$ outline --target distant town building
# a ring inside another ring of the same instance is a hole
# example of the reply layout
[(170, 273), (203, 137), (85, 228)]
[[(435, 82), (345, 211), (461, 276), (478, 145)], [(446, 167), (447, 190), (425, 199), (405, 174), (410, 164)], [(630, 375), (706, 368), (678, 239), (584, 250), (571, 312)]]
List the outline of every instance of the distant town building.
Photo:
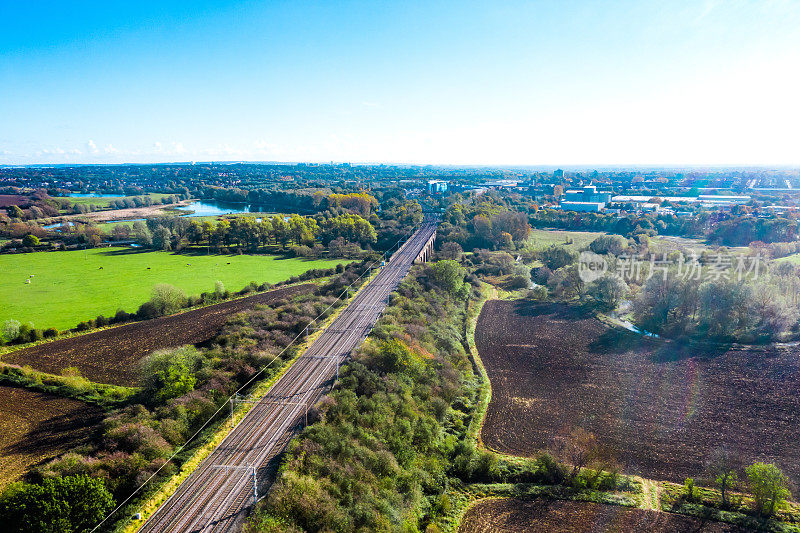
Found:
[(429, 193), (434, 194), (446, 192), (448, 188), (448, 182), (443, 180), (429, 180), (427, 183), (427, 189)]
[(600, 212), (605, 208), (605, 202), (592, 202), (570, 201), (560, 201), (560, 207), (562, 210), (577, 211)]
[(598, 212), (602, 211), (611, 200), (612, 196), (612, 192), (598, 192), (596, 186), (592, 185), (587, 185), (581, 189), (565, 191), (559, 207), (564, 210)]
[(639, 204), (645, 203), (649, 203), (654, 199), (676, 203), (684, 202), (689, 203), (699, 203), (707, 207), (718, 206), (728, 206), (746, 203), (753, 199), (748, 195), (711, 195), (685, 196), (640, 195), (621, 195), (612, 197), (613, 202), (627, 202)]
[(567, 202), (579, 202), (606, 203), (610, 202), (613, 194), (609, 192), (598, 192), (596, 186), (592, 185), (587, 185), (581, 189), (565, 191), (563, 200)]

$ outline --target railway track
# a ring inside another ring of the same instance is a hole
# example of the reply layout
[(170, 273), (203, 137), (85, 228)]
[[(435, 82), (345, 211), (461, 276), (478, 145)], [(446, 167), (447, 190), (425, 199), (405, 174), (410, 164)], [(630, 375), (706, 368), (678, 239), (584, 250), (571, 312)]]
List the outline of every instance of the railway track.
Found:
[(253, 492), (254, 478), (259, 494), (268, 488), (272, 463), (298, 431), (306, 413), (327, 391), (338, 374), (338, 367), (354, 348), (363, 341), (385, 308), (388, 299), (433, 235), (436, 227), (435, 221), (427, 220), (395, 253), (375, 277), (362, 289), (336, 318), (273, 386), (265, 397), (255, 403), (250, 411), (219, 445), (181, 485), (176, 491), (145, 523), (140, 532), (226, 532), (237, 531), (255, 499)]

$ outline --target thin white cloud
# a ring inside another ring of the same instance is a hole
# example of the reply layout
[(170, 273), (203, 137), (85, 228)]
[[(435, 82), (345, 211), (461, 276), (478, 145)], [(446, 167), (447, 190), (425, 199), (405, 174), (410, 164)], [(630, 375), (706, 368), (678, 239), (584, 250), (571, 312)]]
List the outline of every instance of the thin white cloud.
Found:
[(119, 153), (119, 150), (112, 145), (113, 144), (109, 144), (104, 147), (104, 152), (107, 154), (115, 153)]
[(93, 154), (97, 154), (101, 153), (94, 141), (90, 139), (90, 140), (87, 141), (86, 145), (89, 152), (89, 153)]

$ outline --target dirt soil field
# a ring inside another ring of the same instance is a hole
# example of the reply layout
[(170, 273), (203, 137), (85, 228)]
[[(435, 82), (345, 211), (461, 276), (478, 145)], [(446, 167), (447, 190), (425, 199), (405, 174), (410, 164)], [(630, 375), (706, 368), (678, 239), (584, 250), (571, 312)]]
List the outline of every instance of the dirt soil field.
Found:
[(584, 502), (541, 500), (520, 500), (508, 498), (492, 498), (477, 502), (466, 513), (459, 528), (459, 533), (496, 532), (505, 533), (620, 533), (681, 533), (685, 532), (728, 533), (750, 531), (728, 524), (709, 522), (704, 523), (688, 517), (678, 515), (618, 506)]
[(7, 386), (0, 386), (0, 489), (20, 476), (31, 466), (64, 452), (87, 441), (92, 431), (102, 419), (102, 412), (99, 408), (73, 400), (24, 389)]
[(724, 447), (746, 464), (760, 458), (777, 464), (797, 483), (800, 479), (800, 366), (797, 348), (732, 349), (704, 352), (610, 328), (594, 318), (565, 305), (503, 301), (489, 301), (484, 307), (477, 324), (476, 343), (492, 384), (492, 398), (482, 432), (483, 443), (498, 451), (528, 457), (551, 445), (554, 434), (566, 434), (578, 426), (595, 434), (601, 442), (611, 447), (625, 472), (681, 483), (687, 477), (702, 477), (705, 462), (717, 448)]
[(30, 198), (26, 196), (22, 195), (0, 195), (0, 208), (4, 208), (13, 205), (18, 205), (24, 207), (30, 204)]
[(59, 375), (64, 368), (77, 367), (82, 375), (92, 381), (120, 385), (135, 386), (139, 380), (137, 363), (141, 358), (155, 350), (189, 344), (199, 344), (214, 337), (230, 316), (258, 305), (267, 304), (305, 292), (310, 292), (317, 286), (313, 284), (304, 284), (275, 290), (249, 297), (228, 301), (175, 315), (134, 323), (75, 337), (58, 340), (7, 353), (2, 356), (3, 362), (19, 365), (29, 365), (35, 369)]

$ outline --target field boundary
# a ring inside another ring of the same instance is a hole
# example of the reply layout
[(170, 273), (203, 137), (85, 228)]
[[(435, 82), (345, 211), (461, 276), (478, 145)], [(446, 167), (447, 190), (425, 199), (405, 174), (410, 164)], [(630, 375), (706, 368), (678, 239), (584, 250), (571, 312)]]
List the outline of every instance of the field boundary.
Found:
[(481, 381), (477, 405), (469, 426), (467, 434), (470, 439), (474, 440), (479, 447), (484, 447), (481, 437), (481, 432), (492, 395), (492, 389), (488, 374), (479, 355), (475, 341), (475, 332), (479, 318), (485, 303), (495, 298), (497, 290), (489, 284), (484, 284), (481, 288), (481, 299), (471, 307), (467, 315), (468, 322), (466, 330), (467, 338), (466, 340), (473, 363), (478, 370), (477, 374)]
[[(215, 424), (215, 428), (209, 428), (211, 435), (205, 443), (201, 445), (194, 451), (189, 459), (182, 464), (180, 470), (162, 484), (141, 504), (131, 503), (129, 507), (140, 507), (141, 519), (134, 522), (130, 516), (122, 519), (118, 525), (112, 530), (116, 533), (135, 533), (145, 524), (146, 520), (156, 512), (160, 506), (172, 496), (179, 486), (200, 464), (228, 435), (239, 421), (241, 421), (254, 406), (255, 402), (238, 405), (234, 410), (232, 425), (230, 417), (226, 417)], [(358, 290), (353, 293), (328, 317), (323, 322), (322, 327), (318, 328), (305, 339), (297, 345), (297, 351), (291, 360), (287, 361), (276, 374), (267, 379), (254, 384), (252, 395), (260, 399), (264, 397), (275, 383), (283, 376), (340, 313), (345, 309), (347, 305), (369, 282), (381, 269), (375, 268), (371, 277), (368, 275), (365, 281)]]

